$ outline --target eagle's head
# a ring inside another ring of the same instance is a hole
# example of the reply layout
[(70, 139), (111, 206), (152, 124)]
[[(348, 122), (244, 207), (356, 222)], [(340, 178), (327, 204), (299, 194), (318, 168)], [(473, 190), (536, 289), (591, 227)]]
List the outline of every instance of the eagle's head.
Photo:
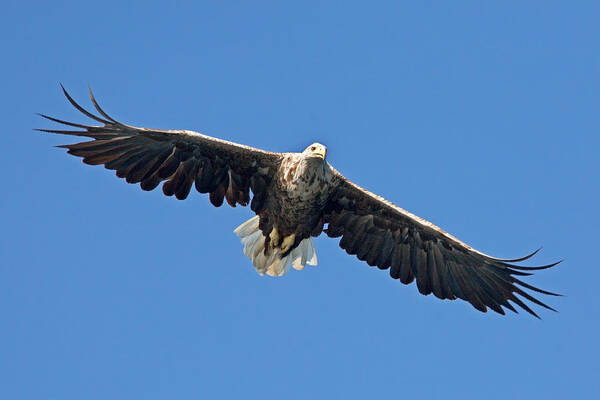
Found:
[(303, 155), (304, 155), (309, 158), (318, 158), (322, 160), (325, 160), (327, 151), (327, 147), (319, 143), (315, 142), (309, 146), (303, 151)]

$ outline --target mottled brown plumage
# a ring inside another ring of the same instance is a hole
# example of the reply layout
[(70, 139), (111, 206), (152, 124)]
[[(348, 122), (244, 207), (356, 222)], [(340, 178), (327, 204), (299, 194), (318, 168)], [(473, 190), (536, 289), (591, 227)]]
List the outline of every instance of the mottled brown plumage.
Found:
[(219, 208), (225, 201), (232, 207), (249, 205), (258, 216), (235, 229), (244, 244), (244, 251), (261, 274), (283, 275), (291, 265), (300, 270), (306, 264), (317, 265), (311, 238), (324, 231), (329, 237), (340, 238), (340, 247), (372, 266), (389, 270), (390, 276), (407, 285), (415, 280), (419, 292), (426, 295), (432, 293), (440, 299), (463, 299), (484, 313), (489, 308), (504, 315), (504, 308), (517, 312), (511, 302), (537, 317), (536, 313), (516, 295), (548, 309), (552, 309), (522, 289), (549, 295), (557, 295), (540, 289), (521, 281), (517, 277), (529, 275), (528, 271), (550, 268), (558, 263), (537, 267), (525, 267), (512, 264), (532, 257), (537, 251), (523, 258), (510, 260), (493, 258), (474, 249), (428, 222), (402, 209), (347, 180), (326, 161), (326, 148), (318, 143), (311, 145), (302, 153), (273, 153), (184, 130), (157, 130), (136, 127), (117, 122), (102, 110), (90, 92), (92, 102), (100, 116), (94, 115), (77, 104), (63, 88), (64, 94), (74, 107), (90, 118), (100, 122), (102, 126), (91, 126), (69, 122), (42, 115), (50, 120), (79, 130), (40, 129), (40, 131), (87, 137), (94, 140), (61, 146), (90, 165), (103, 165), (130, 183), (139, 183), (142, 190), (153, 190), (163, 181), (163, 194), (181, 199), (187, 198), (193, 186), (199, 193), (208, 193), (210, 202)]
[[(284, 237), (294, 234), (295, 238), (293, 246), (283, 254), (285, 256), (304, 239), (313, 236), (318, 236), (322, 232), (324, 222), (323, 210), (330, 196), (332, 172), (329, 165), (319, 157), (304, 157), (297, 153), (288, 153), (283, 156), (282, 161), (268, 190), (265, 206), (261, 211), (257, 213), (260, 217), (260, 227), (263, 232), (270, 232), (273, 226), (276, 225), (280, 235)], [(271, 242), (267, 236), (267, 245)]]

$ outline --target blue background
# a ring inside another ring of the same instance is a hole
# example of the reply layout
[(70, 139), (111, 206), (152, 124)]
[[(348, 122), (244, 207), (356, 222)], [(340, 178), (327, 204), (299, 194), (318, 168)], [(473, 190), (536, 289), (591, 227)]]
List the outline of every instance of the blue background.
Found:
[[(599, 2), (373, 2), (175, 2), (170, 6), (139, 2), (4, 2), (0, 23), (3, 125), (0, 166), (3, 173), (0, 238), (0, 398), (10, 399), (209, 398), (599, 398), (598, 205), (599, 201), (600, 11)], [(468, 304), (418, 295), (415, 285), (405, 286), (341, 251), (336, 241), (322, 236), (315, 241), (320, 264), (278, 279), (257, 276), (232, 230), (253, 215), (248, 208), (212, 208), (205, 195), (194, 193), (184, 202), (129, 185), (101, 167), (91, 167), (51, 146), (74, 140), (30, 130), (57, 126), (34, 115), (38, 112), (86, 123), (61, 95), (59, 80), (87, 107), (87, 86), (91, 84), (103, 108), (125, 123), (158, 128), (184, 128), (274, 151), (299, 151), (317, 139), (329, 147), (328, 160), (351, 180), (428, 219), (482, 251), (500, 257), (519, 257), (543, 244), (544, 250), (528, 265), (567, 261), (526, 281), (567, 296), (545, 299), (559, 314), (538, 308), (542, 321), (523, 313), (505, 316), (479, 313)]]

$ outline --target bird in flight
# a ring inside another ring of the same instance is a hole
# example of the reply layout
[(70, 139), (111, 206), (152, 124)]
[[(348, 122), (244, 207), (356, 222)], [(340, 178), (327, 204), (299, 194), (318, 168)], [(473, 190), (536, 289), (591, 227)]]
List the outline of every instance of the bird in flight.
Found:
[(307, 265), (317, 265), (317, 258), (312, 239), (323, 232), (331, 238), (340, 238), (339, 247), (370, 265), (389, 272), (391, 277), (407, 284), (415, 281), (419, 292), (425, 295), (432, 294), (441, 299), (463, 299), (479, 311), (486, 312), (488, 307), (497, 313), (505, 314), (504, 308), (517, 312), (513, 304), (540, 318), (522, 299), (555, 311), (525, 290), (553, 296), (559, 295), (530, 285), (518, 279), (532, 274), (528, 271), (547, 269), (559, 263), (533, 267), (515, 265), (537, 254), (538, 250), (522, 258), (508, 259), (495, 258), (478, 251), (431, 223), (414, 215), (348, 180), (326, 161), (327, 147), (315, 142), (300, 153), (274, 153), (211, 137), (190, 130), (165, 130), (136, 127), (116, 121), (99, 106), (90, 89), (91, 102), (99, 115), (94, 115), (79, 105), (61, 85), (64, 95), (77, 110), (101, 124), (96, 126), (73, 123), (42, 114), (44, 118), (75, 129), (37, 129), (44, 132), (86, 137), (94, 140), (59, 146), (89, 165), (103, 165), (130, 183), (139, 183), (142, 190), (153, 191), (162, 181), (163, 194), (182, 200), (188, 196), (193, 185), (199, 193), (207, 193), (211, 203), (218, 208), (226, 201), (232, 207), (249, 205), (256, 215), (233, 230), (241, 239), (244, 252), (260, 275), (282, 276), (292, 267), (300, 271)]

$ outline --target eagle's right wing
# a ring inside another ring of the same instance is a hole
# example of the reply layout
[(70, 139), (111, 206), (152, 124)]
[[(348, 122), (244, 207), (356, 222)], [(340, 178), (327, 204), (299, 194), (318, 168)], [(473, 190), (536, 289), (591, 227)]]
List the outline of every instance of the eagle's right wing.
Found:
[(429, 222), (356, 185), (335, 171), (336, 188), (327, 206), (325, 221), (328, 225), (325, 233), (331, 237), (341, 237), (339, 246), (372, 266), (390, 270), (390, 276), (406, 284), (416, 281), (419, 292), (425, 295), (433, 293), (437, 298), (453, 300), (457, 298), (467, 301), (477, 309), (484, 312), (489, 308), (504, 315), (503, 307), (516, 311), (509, 301), (514, 303), (533, 315), (537, 317), (536, 313), (516, 295), (548, 309), (554, 310), (528, 293), (524, 289), (548, 295), (557, 295), (522, 282), (517, 276), (530, 276), (529, 271), (549, 268), (559, 263), (536, 267), (526, 267), (513, 264), (531, 258), (536, 252), (518, 259), (500, 259), (489, 256), (476, 250)]
[(175, 195), (177, 199), (186, 199), (193, 183), (200, 193), (209, 193), (210, 202), (217, 207), (222, 205), (224, 198), (234, 208), (236, 204), (247, 205), (250, 200), (249, 189), (253, 192), (251, 207), (257, 213), (262, 207), (268, 186), (281, 161), (281, 155), (207, 136), (196, 132), (183, 130), (159, 130), (136, 127), (117, 122), (99, 107), (90, 89), (90, 96), (93, 104), (101, 117), (92, 114), (77, 104), (63, 87), (63, 92), (71, 104), (86, 116), (103, 124), (102, 126), (92, 126), (63, 121), (40, 113), (43, 118), (82, 130), (37, 129), (40, 131), (86, 137), (95, 140), (60, 146), (68, 149), (68, 153), (83, 158), (84, 163), (92, 165), (102, 164), (108, 169), (116, 170), (116, 175), (130, 183), (140, 183), (142, 190), (153, 190), (162, 181), (166, 181), (162, 186), (164, 194), (168, 196)]

